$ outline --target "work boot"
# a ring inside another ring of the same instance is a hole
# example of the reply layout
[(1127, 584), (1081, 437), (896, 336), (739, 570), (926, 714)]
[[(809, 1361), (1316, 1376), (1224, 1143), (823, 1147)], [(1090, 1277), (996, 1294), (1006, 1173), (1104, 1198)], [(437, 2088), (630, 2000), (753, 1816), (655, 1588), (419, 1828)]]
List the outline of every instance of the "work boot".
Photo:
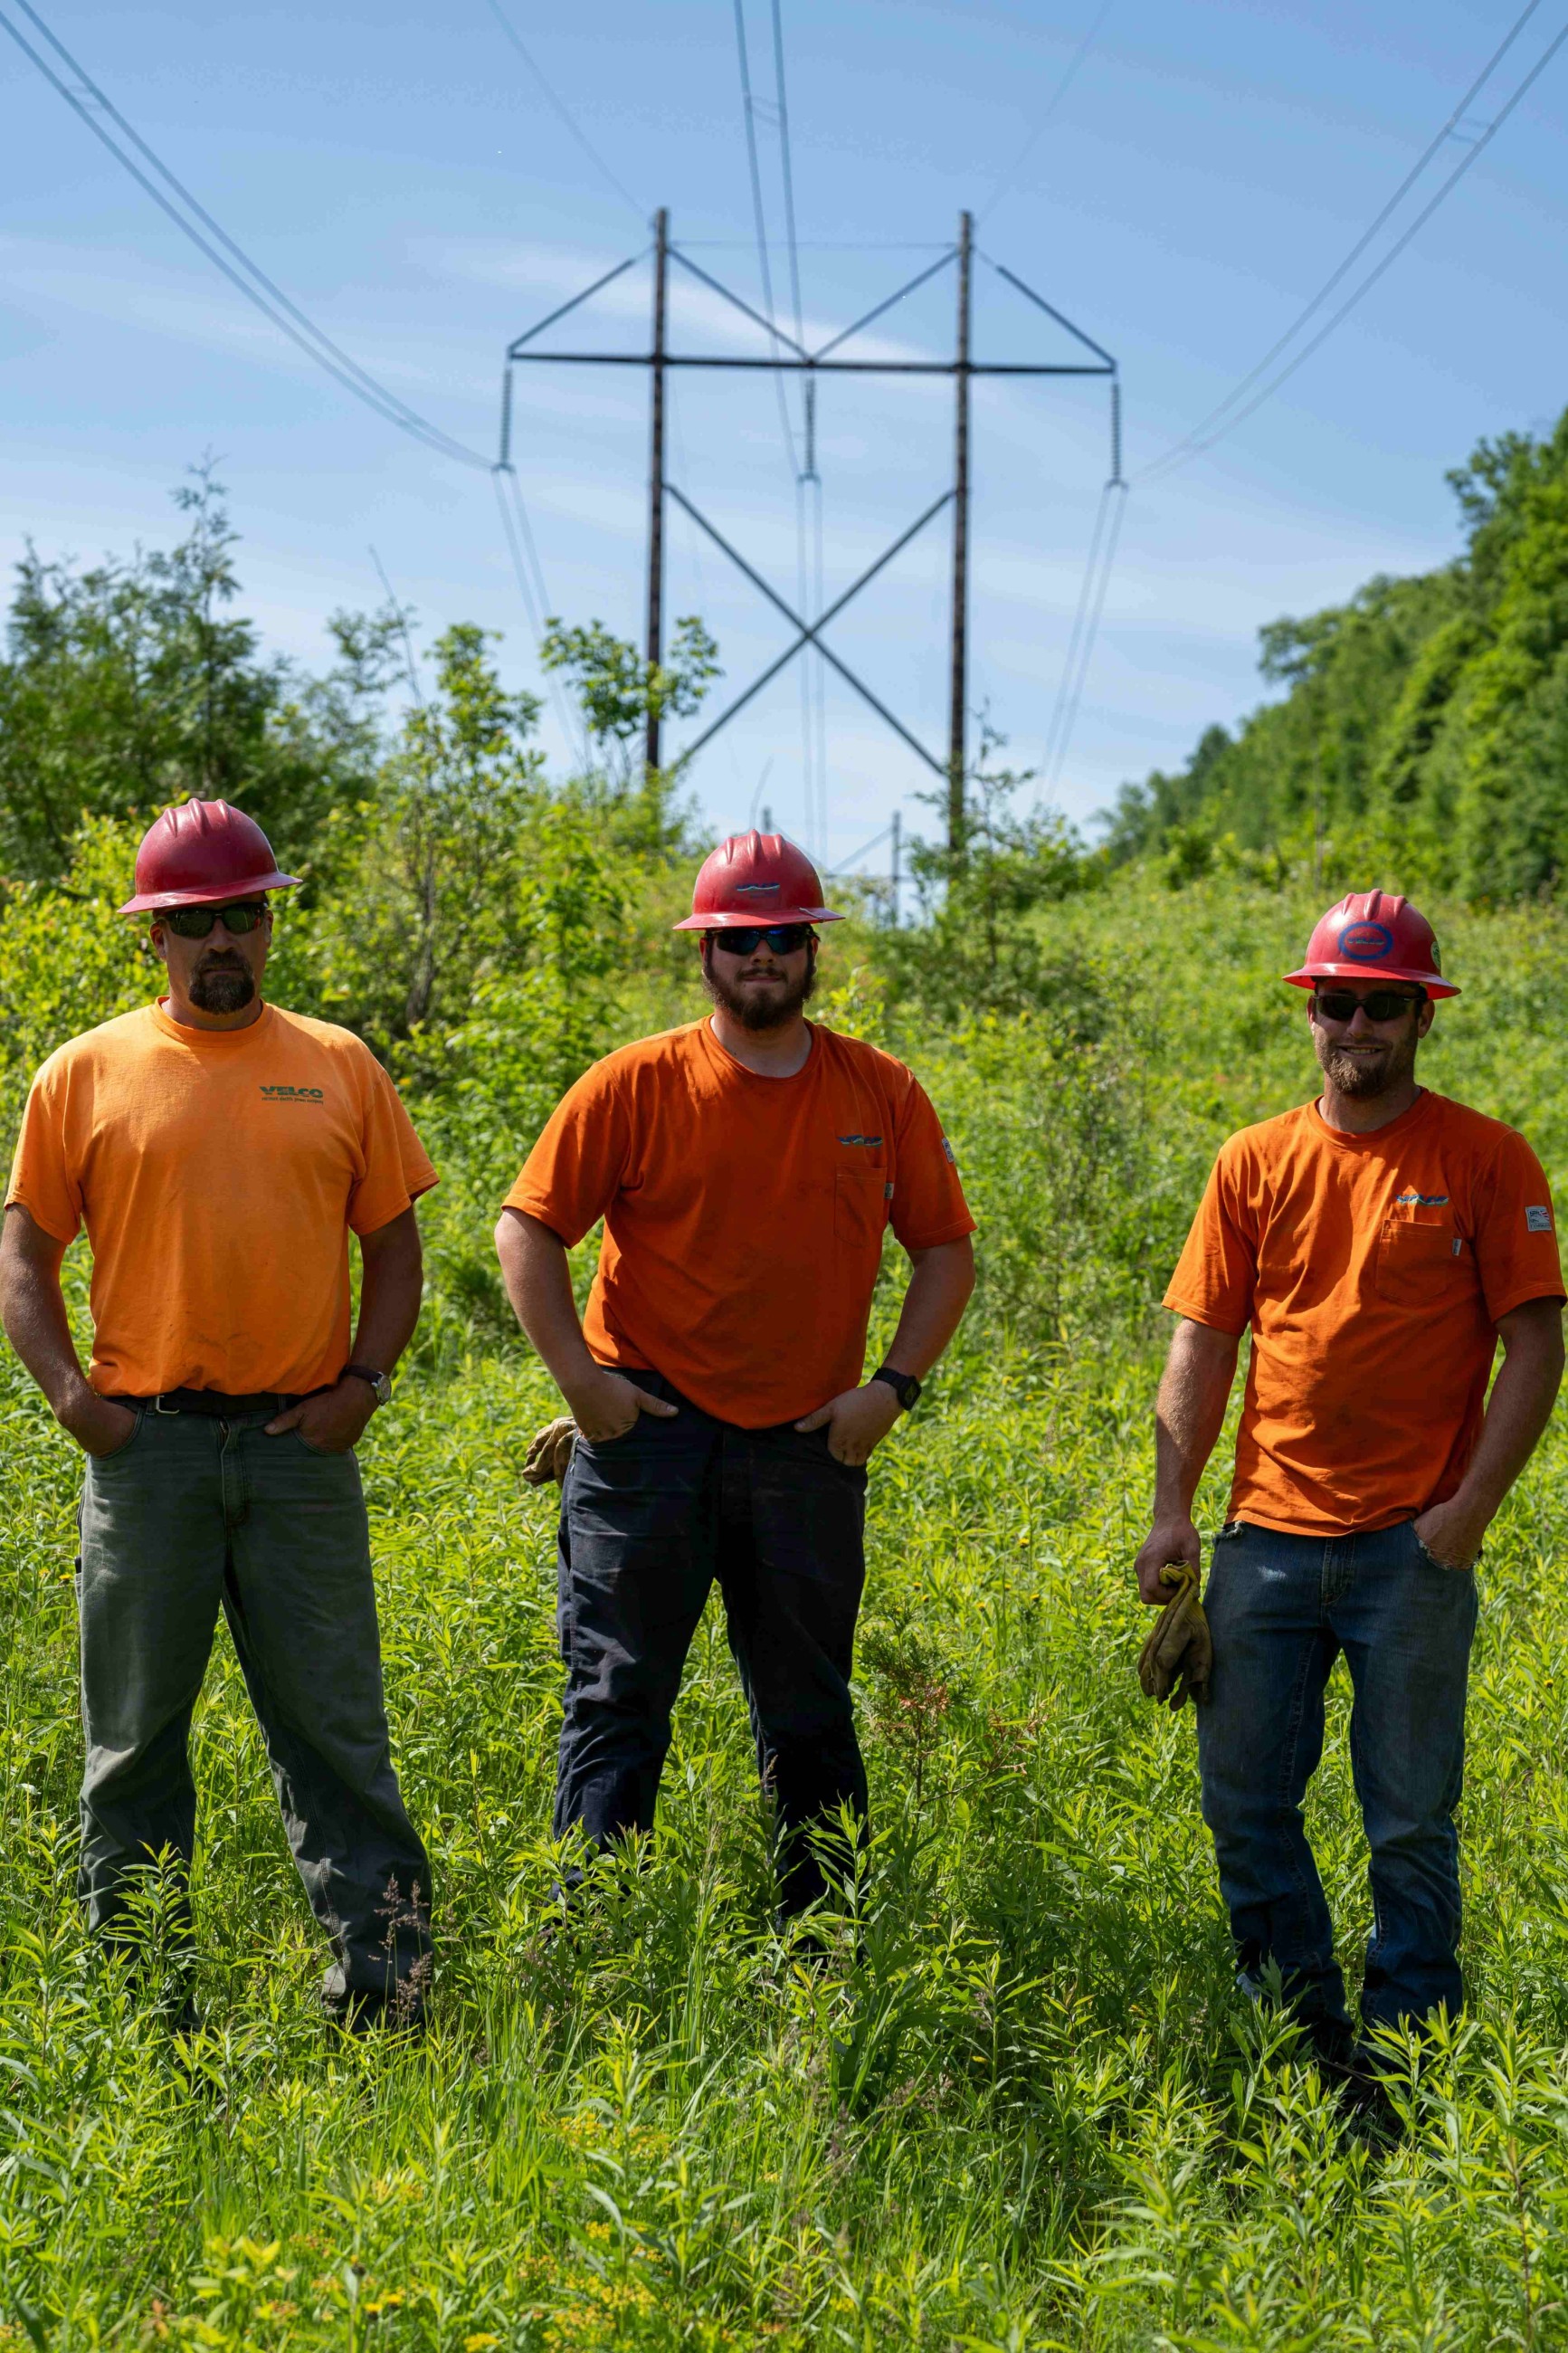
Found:
[(1352, 2124), (1384, 2140), (1401, 2137), (1405, 2127), (1387, 2094), (1385, 2061), (1369, 2044), (1356, 2038), (1351, 2027), (1338, 2021), (1323, 2021), (1310, 2029), (1317, 2062), (1326, 2087), (1333, 2090)]

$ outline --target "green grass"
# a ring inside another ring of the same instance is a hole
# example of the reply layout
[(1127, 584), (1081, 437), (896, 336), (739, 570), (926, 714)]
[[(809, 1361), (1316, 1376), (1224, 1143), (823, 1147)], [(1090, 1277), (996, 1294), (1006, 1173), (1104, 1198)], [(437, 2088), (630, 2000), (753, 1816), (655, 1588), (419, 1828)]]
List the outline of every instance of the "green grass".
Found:
[[(211, 2027), (184, 2057), (89, 1955), (71, 1895), (78, 1734), (71, 1584), (77, 1465), (10, 1359), (0, 1358), (5, 1872), (0, 1880), (0, 2344), (397, 2348), (745, 2347), (1458, 2348), (1568, 2344), (1568, 1604), (1562, 1572), (1568, 1445), (1554, 1432), (1488, 1543), (1463, 1817), (1470, 2015), (1408, 2072), (1408, 2136), (1393, 2148), (1347, 2136), (1310, 2070), (1231, 1995), (1228, 1944), (1197, 1799), (1192, 1725), (1140, 1698), (1129, 1566), (1149, 1493), (1149, 1410), (1163, 1334), (1151, 1305), (1218, 1134), (1310, 1091), (1300, 1019), (1273, 977), (1303, 926), (1295, 903), (1214, 888), (1142, 903), (1117, 940), (1091, 902), (1052, 919), (1067, 986), (1053, 1012), (907, 1043), (942, 1105), (983, 1220), (988, 1274), (964, 1345), (875, 1463), (861, 1704), (877, 1831), (865, 1878), (824, 1967), (771, 1933), (766, 1846), (743, 1712), (720, 1624), (710, 1615), (693, 1651), (655, 1842), (563, 1926), (548, 1828), (560, 1681), (553, 1646), (553, 1503), (519, 1482), (522, 1444), (554, 1397), (481, 1283), (486, 1176), (470, 1170), (429, 1208), (436, 1294), (408, 1379), (365, 1446), (395, 1748), (437, 1876), (440, 1967), (432, 2035), (417, 2049), (331, 2043), (311, 2007), (323, 1952), (289, 1865), (237, 1668), (221, 1636), (198, 1723), (200, 1990)], [(1445, 925), (1450, 961), (1478, 979), (1432, 1060), (1431, 1080), (1526, 1123), (1561, 1183), (1568, 1155), (1555, 1039), (1568, 926), (1534, 913)], [(1310, 1807), (1347, 1970), (1357, 1976), (1367, 1901), (1337, 1671), (1329, 1749)], [(845, 1015), (904, 1035), (862, 985)], [(1217, 1473), (1200, 1516), (1223, 1516)]]

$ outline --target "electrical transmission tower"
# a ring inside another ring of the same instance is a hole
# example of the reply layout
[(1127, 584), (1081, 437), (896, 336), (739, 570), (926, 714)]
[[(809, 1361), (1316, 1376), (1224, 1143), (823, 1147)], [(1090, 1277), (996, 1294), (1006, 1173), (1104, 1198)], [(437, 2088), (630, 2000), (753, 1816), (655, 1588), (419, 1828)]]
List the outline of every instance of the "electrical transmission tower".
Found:
[[(513, 370), (528, 363), (647, 368), (650, 377), (650, 437), (645, 652), (649, 663), (663, 660), (664, 525), (668, 501), (675, 501), (796, 632), (793, 640), (679, 755), (684, 764), (712, 739), (797, 655), (810, 646), (946, 785), (948, 845), (953, 856), (962, 855), (964, 836), (971, 511), (970, 385), (975, 376), (1106, 377), (1110, 383), (1110, 481), (1121, 484), (1120, 385), (1116, 362), (1108, 352), (1003, 264), (981, 256), (1003, 280), (1064, 330), (1090, 358), (1049, 364), (974, 359), (972, 353), (973, 267), (976, 255), (971, 214), (961, 213), (958, 239), (940, 258), (816, 350), (809, 350), (705, 269), (669, 237), (668, 210), (656, 214), (652, 244), (606, 272), (509, 344), (503, 375), (500, 467), (510, 471)], [(809, 622), (762, 575), (668, 476), (666, 460), (665, 373), (675, 368), (757, 371), (815, 376), (835, 373), (891, 376), (952, 375), (955, 385), (952, 481), (841, 595)], [(945, 509), (952, 508), (948, 744), (945, 761), (932, 753), (822, 638), (823, 630)], [(652, 256), (651, 348), (645, 353), (609, 353), (542, 348), (537, 338)], [(845, 346), (913, 292), (948, 269), (956, 270), (957, 290), (954, 353), (951, 360), (860, 358), (846, 355)], [(668, 332), (669, 272), (672, 265), (688, 273), (773, 340), (767, 357), (691, 353), (670, 349)], [(660, 719), (650, 712), (644, 745), (649, 768), (661, 766)]]

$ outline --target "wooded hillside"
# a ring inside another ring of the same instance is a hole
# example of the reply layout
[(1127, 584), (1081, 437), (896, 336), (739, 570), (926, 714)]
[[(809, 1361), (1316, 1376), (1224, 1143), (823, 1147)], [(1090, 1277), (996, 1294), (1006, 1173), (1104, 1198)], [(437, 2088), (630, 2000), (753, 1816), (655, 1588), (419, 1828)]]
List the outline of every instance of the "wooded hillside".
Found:
[(1175, 872), (1203, 871), (1228, 835), (1239, 849), (1293, 857), (1314, 847), (1359, 852), (1370, 864), (1394, 861), (1406, 887), (1447, 890), (1471, 901), (1499, 902), (1555, 887), (1568, 855), (1568, 414), (1544, 439), (1508, 434), (1481, 445), (1450, 478), (1467, 529), (1464, 553), (1449, 566), (1408, 579), (1373, 578), (1346, 606), (1271, 624), (1260, 633), (1263, 677), (1287, 691), (1232, 733), (1210, 727), (1184, 770), (1124, 788), (1108, 836), (1115, 860), (1163, 852)]

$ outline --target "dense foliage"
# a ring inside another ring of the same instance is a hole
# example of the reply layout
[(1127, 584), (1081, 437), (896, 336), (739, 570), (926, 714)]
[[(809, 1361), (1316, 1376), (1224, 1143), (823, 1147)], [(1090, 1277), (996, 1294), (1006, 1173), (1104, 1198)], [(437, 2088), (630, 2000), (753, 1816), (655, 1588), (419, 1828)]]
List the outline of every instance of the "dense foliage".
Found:
[(1568, 853), (1568, 415), (1542, 439), (1511, 433), (1482, 445), (1451, 479), (1465, 522), (1465, 551), (1453, 564), (1423, 577), (1373, 580), (1345, 607), (1272, 624), (1261, 633), (1263, 676), (1287, 691), (1230, 733), (1211, 727), (1183, 771), (1124, 789), (1108, 839), (1115, 859), (1160, 852), (1175, 881), (1230, 851), (1397, 871), (1405, 886), (1452, 891), (1471, 901), (1500, 902), (1557, 887)]

